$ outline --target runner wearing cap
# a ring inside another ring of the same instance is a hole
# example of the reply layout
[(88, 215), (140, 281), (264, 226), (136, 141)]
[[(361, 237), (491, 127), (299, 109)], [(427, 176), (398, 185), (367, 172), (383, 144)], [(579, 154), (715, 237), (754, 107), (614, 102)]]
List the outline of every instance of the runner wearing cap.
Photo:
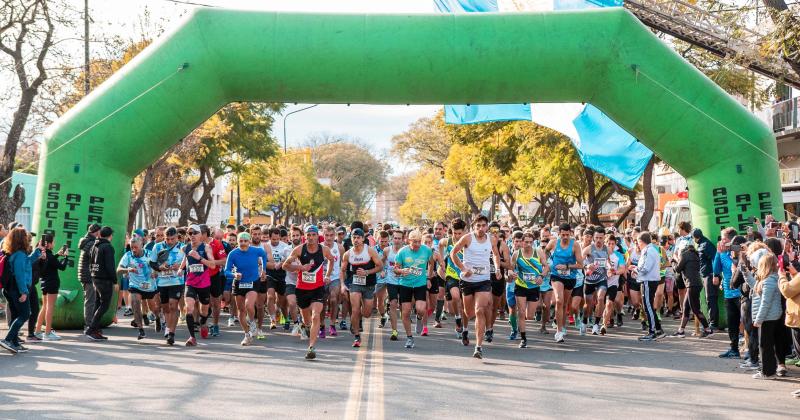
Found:
[(179, 244), (177, 228), (171, 227), (165, 231), (166, 237), (164, 242), (156, 244), (154, 251), (151, 255), (151, 267), (157, 274), (157, 282), (160, 300), (166, 324), (164, 331), (168, 344), (173, 346), (179, 313), (179, 302), (184, 292), (184, 277), (180, 269), (185, 256)]
[[(215, 267), (215, 262), (210, 247), (206, 242), (207, 236), (202, 236), (200, 225), (191, 225), (187, 231), (191, 242), (182, 249), (185, 256), (180, 269), (186, 273), (186, 289), (185, 298), (187, 311), (186, 322), (190, 337), (186, 342), (186, 346), (196, 346), (195, 329), (195, 324), (199, 317), (201, 338), (208, 338), (208, 328), (206, 324), (209, 314), (211, 279), (211, 269)], [(199, 313), (196, 303), (199, 302)]]
[[(320, 322), (325, 300), (324, 286), (330, 283), (330, 276), (333, 270), (334, 258), (329, 249), (319, 243), (319, 229), (312, 224), (305, 229), (306, 244), (295, 247), (289, 257), (283, 263), (283, 270), (299, 273), (296, 292), (297, 303), (301, 311), (304, 327), (309, 338), (309, 346), (305, 357), (308, 361), (316, 358), (315, 345), (319, 334)], [(327, 267), (323, 272), (323, 266), (327, 259)], [(301, 263), (299, 267), (293, 264), (297, 261)]]
[(583, 269), (583, 257), (579, 245), (572, 236), (572, 227), (567, 223), (559, 226), (558, 239), (549, 241), (544, 251), (551, 253), (551, 286), (555, 295), (555, 311), (557, 328), (554, 338), (556, 342), (563, 342), (567, 312), (566, 310), (570, 303), (572, 292), (576, 285), (577, 270)]

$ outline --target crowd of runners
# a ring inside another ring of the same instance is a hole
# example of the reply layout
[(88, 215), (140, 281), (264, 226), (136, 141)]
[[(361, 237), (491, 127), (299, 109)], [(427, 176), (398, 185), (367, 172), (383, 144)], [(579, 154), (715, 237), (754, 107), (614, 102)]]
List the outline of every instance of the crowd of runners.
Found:
[[(519, 340), (519, 348), (526, 348), (531, 334), (551, 335), (555, 343), (564, 343), (572, 325), (576, 334), (609, 335), (627, 319), (641, 325), (643, 342), (666, 337), (660, 321), (667, 316), (681, 321), (671, 337), (684, 338), (688, 322), (694, 320), (696, 335), (702, 338), (720, 330), (718, 295), (723, 294), (731, 348), (719, 357), (741, 357), (739, 350), (744, 337), (744, 369), (759, 369), (756, 378), (786, 375), (786, 362), (798, 363), (800, 278), (797, 274), (798, 224), (766, 220), (740, 236), (731, 227), (722, 231), (716, 245), (685, 221), (677, 233), (656, 233), (583, 225), (512, 227), (477, 216), (470, 225), (459, 219), (411, 229), (380, 223), (373, 226), (354, 221), (349, 227), (334, 223), (281, 226), (230, 226), (212, 229), (204, 225), (137, 230), (126, 236), (126, 248), (118, 260), (114, 256), (111, 228), (92, 225), (79, 245), (78, 270), (84, 287), (86, 336), (94, 341), (106, 340), (100, 325), (109, 305), (122, 304), (141, 341), (150, 327), (172, 346), (181, 324), (186, 328), (185, 346), (197, 346), (197, 335), (204, 339), (220, 336), (220, 322), (227, 317), (227, 328), (241, 329), (243, 347), (265, 339), (269, 330), (285, 330), (308, 341), (305, 358), (316, 358), (318, 339), (348, 331), (355, 347), (360, 347), (365, 318), (375, 316), (392, 341), (404, 340), (406, 349), (415, 348), (415, 339), (452, 320), (453, 338), (465, 346), (474, 345), (474, 357), (483, 359), (485, 343), (493, 343), (496, 320), (507, 319), (512, 329), (508, 340)], [(34, 316), (9, 316), (11, 329), (0, 345), (13, 352), (26, 351), (16, 333), (30, 317), (28, 341), (60, 340), (51, 325), (54, 302), (59, 289), (58, 271), (65, 269), (69, 254), (64, 248), (53, 254), (55, 238), (45, 234), (34, 247), (32, 235), (19, 226), (3, 232), (3, 248), (13, 272), (31, 280), (15, 282), (38, 302), (34, 280), (41, 279), (43, 309)], [(108, 301), (119, 278), (119, 303)], [(701, 294), (708, 303), (701, 309)]]

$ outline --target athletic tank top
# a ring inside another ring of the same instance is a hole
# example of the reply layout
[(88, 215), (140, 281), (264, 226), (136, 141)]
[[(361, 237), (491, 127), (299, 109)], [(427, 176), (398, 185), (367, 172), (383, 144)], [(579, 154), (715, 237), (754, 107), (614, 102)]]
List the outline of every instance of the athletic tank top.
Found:
[(394, 273), (394, 268), (396, 260), (396, 255), (399, 250), (397, 251), (394, 250), (393, 246), (389, 246), (386, 251), (386, 265), (388, 269), (387, 273), (386, 282), (388, 284), (396, 285), (399, 283), (398, 279)]
[(311, 254), (308, 249), (308, 245), (304, 244), (302, 250), (300, 258), (299, 258), (301, 265), (305, 265), (311, 262), (312, 266), (309, 271), (298, 273), (297, 289), (302, 290), (313, 290), (324, 286), (324, 275), (323, 270), (325, 258), (322, 249), (322, 245), (318, 245), (317, 251)]
[(516, 263), (517, 279), (515, 280), (515, 284), (521, 287), (530, 289), (531, 288), (539, 288), (535, 281), (536, 277), (541, 276), (542, 270), (542, 264), (536, 256), (536, 251), (535, 248), (532, 255), (529, 259), (525, 257), (523, 251), (520, 251)]
[(492, 254), (491, 249), (491, 245), (489, 237), (485, 238), (482, 243), (478, 241), (474, 233), (470, 233), (471, 237), (471, 244), (463, 250), (463, 262), (464, 266), (472, 269), (474, 274), (462, 280), (469, 282), (478, 282), (490, 280), (490, 271), (489, 267), (490, 257)]
[(598, 262), (598, 267), (591, 273), (586, 274), (585, 278), (585, 282), (591, 284), (595, 284), (607, 279), (608, 252), (606, 247), (598, 249), (592, 243), (590, 254), (587, 261), (583, 262), (586, 264), (590, 264), (594, 262)]
[(211, 270), (200, 261), (203, 259), (208, 259), (207, 252), (207, 248), (206, 244), (202, 243), (198, 246), (197, 251), (201, 258), (201, 260), (195, 259), (189, 255), (192, 250), (191, 244), (185, 245), (184, 252), (187, 260), (186, 269), (186, 284), (193, 287), (200, 288), (210, 287)]
[(360, 277), (356, 275), (357, 269), (370, 270), (376, 267), (370, 256), (368, 246), (364, 245), (362, 250), (359, 254), (355, 252), (355, 246), (348, 251), (349, 252), (347, 266), (347, 281), (355, 285), (368, 286), (374, 286), (376, 283), (376, 275), (375, 273)]
[(270, 244), (272, 262), (278, 264), (278, 269), (270, 269), (268, 268), (265, 270), (267, 275), (272, 278), (279, 281), (285, 281), (286, 275), (286, 271), (279, 267), (285, 258), (285, 255), (291, 252), (290, 250), (287, 252), (288, 245), (280, 241), (277, 245)]
[[(448, 238), (448, 240), (445, 252), (446, 252), (446, 277), (458, 280), (460, 277), (460, 269), (455, 265), (450, 257), (450, 254), (454, 246), (452, 238)], [(458, 257), (463, 261), (463, 250), (462, 252), (457, 253)]]
[[(490, 254), (490, 275), (492, 281), (497, 281), (495, 264), (494, 263), (494, 254)], [(500, 258), (500, 262), (502, 265), (505, 261), (503, 254), (499, 252)], [(498, 252), (501, 248), (502, 241), (498, 240), (497, 244)], [(505, 274), (505, 270), (502, 266), (500, 270), (501, 274)]]
[(556, 268), (557, 265), (568, 265), (577, 263), (576, 257), (573, 251), (574, 239), (570, 239), (570, 241), (566, 248), (561, 248), (561, 240), (557, 238), (557, 242), (554, 250), (552, 256), (551, 270), (553, 271), (554, 275), (560, 278), (564, 278), (571, 279), (576, 278), (576, 270), (572, 269), (560, 272)]
[(340, 250), (338, 244), (334, 243), (334, 245), (329, 248), (332, 255), (334, 259), (334, 265), (331, 276), (331, 281), (339, 280), (341, 272), (341, 257)]

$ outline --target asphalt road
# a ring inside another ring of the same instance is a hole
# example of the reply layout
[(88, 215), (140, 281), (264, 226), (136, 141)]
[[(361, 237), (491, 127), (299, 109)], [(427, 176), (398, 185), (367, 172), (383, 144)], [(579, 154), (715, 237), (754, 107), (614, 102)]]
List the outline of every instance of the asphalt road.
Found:
[[(579, 336), (572, 327), (565, 344), (555, 344), (550, 336), (531, 333), (528, 350), (507, 339), (507, 322), (498, 320), (495, 342), (484, 346), (485, 360), (472, 359), (472, 348), (462, 346), (453, 333), (453, 321), (446, 321), (444, 329), (432, 329), (429, 337), (417, 337), (415, 349), (405, 349), (403, 340), (390, 342), (388, 328), (380, 329), (373, 320), (365, 323), (364, 344), (359, 350), (352, 348), (349, 333), (319, 341), (317, 361), (303, 359), (306, 343), (280, 329), (250, 347), (240, 347), (241, 330), (223, 327), (221, 337), (199, 341), (198, 347), (169, 346), (150, 328), (148, 338), (137, 343), (133, 327), (119, 326), (104, 330), (111, 340), (101, 343), (88, 342), (76, 332), (62, 332), (62, 342), (30, 344), (28, 354), (0, 354), (0, 418), (115, 418), (137, 416), (156, 416), (218, 418), (392, 419), (397, 418), (597, 418), (797, 418), (800, 402), (789, 394), (800, 386), (800, 368), (790, 367), (790, 377), (774, 381), (755, 380), (738, 368), (738, 361), (717, 359), (716, 354), (726, 348), (722, 333), (710, 339), (666, 339), (643, 344), (634, 338), (641, 333), (633, 322), (612, 330), (608, 336)], [(185, 327), (179, 326), (178, 341), (187, 337)]]

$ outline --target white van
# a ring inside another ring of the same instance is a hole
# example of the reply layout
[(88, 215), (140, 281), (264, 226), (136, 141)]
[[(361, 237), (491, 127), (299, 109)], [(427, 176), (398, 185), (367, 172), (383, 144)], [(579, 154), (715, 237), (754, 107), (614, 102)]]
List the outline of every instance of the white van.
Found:
[(679, 223), (685, 221), (691, 222), (691, 215), (688, 200), (676, 200), (667, 202), (662, 213), (662, 218), (660, 226), (660, 230), (666, 228), (672, 233), (677, 232)]

